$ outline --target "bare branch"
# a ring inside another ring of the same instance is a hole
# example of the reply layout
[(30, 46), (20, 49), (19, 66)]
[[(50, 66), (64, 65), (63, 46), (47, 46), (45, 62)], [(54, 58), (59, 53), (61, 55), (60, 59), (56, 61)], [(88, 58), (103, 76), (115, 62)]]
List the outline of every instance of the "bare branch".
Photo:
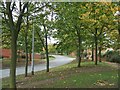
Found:
[(12, 29), (14, 25), (12, 14), (12, 12), (10, 8), (11, 2), (6, 2), (6, 9), (9, 20), (10, 28)]
[(22, 10), (21, 11), (17, 21), (16, 28), (17, 29), (17, 33), (19, 33), (21, 24), (23, 14), (24, 14), (25, 9), (28, 5), (28, 2), (27, 1), (24, 5)]
[(46, 51), (46, 48), (44, 44), (44, 41), (38, 31), (37, 29), (36, 31), (42, 44)]
[(12, 12), (15, 7), (15, 3), (14, 1), (12, 8), (13, 9), (11, 10)]

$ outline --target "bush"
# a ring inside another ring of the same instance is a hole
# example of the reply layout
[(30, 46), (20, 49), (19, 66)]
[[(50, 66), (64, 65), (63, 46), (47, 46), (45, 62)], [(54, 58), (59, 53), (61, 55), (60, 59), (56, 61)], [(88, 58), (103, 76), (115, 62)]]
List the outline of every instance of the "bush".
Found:
[(109, 61), (109, 60), (114, 53), (114, 51), (108, 51), (102, 56), (106, 57), (106, 60)]
[(112, 55), (112, 56), (109, 61), (111, 62), (115, 62), (120, 63), (120, 55), (116, 54)]
[(108, 51), (103, 55), (106, 57), (106, 61), (115, 62), (120, 63), (120, 57), (119, 52), (115, 51)]

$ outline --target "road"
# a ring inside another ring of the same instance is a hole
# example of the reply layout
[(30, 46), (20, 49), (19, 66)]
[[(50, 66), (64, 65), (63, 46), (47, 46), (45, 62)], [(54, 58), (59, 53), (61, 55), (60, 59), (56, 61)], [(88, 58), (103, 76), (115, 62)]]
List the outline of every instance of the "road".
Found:
[[(71, 58), (66, 56), (56, 55), (51, 55), (55, 57), (55, 59), (50, 61), (49, 64), (49, 68), (53, 68), (56, 67), (69, 63), (75, 59), (73, 58)], [(4, 69), (0, 70), (0, 78), (9, 77), (10, 71), (10, 69)], [(35, 72), (38, 71), (46, 70), (46, 63), (42, 64), (39, 64), (34, 66), (34, 70)], [(25, 67), (20, 67), (16, 68), (16, 75), (24, 74), (25, 72)], [(31, 71), (31, 66), (28, 66), (28, 73), (32, 72)]]

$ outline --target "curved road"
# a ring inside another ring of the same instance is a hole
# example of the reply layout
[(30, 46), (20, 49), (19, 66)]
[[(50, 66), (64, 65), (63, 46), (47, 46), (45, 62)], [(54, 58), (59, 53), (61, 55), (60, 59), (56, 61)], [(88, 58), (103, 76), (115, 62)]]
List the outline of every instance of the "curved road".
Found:
[[(55, 59), (49, 62), (49, 68), (57, 67), (68, 63), (74, 60), (74, 58), (66, 57), (68, 56), (55, 55), (51, 55), (55, 57)], [(37, 71), (41, 71), (46, 69), (46, 63), (42, 64), (39, 64), (34, 66), (34, 71), (36, 72)], [(9, 77), (10, 69), (2, 69), (4, 70), (0, 70), (0, 78)], [(16, 68), (16, 75), (24, 74), (25, 72), (25, 67), (20, 67)], [(32, 72), (31, 71), (31, 66), (28, 66), (28, 73)]]

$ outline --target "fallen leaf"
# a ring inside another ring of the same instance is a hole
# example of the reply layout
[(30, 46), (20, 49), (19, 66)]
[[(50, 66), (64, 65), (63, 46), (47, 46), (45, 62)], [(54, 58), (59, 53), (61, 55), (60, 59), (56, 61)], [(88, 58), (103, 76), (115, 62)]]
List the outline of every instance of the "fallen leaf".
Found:
[(115, 85), (113, 82), (112, 84), (108, 84), (111, 86)]

